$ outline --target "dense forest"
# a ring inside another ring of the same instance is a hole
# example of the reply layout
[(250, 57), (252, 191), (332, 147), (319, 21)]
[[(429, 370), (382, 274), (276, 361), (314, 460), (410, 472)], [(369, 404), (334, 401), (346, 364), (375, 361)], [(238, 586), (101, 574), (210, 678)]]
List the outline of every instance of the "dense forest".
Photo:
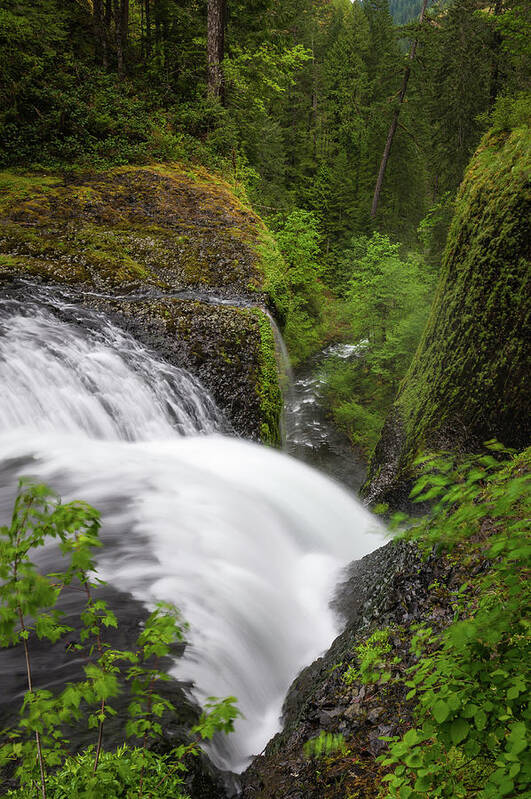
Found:
[[(384, 799), (525, 797), (530, 787), (526, 663), (529, 654), (528, 603), (529, 415), (529, 192), (531, 100), (531, 12), (526, 0), (4, 0), (0, 8), (0, 371), (7, 400), (0, 399), (0, 522), (0, 575), (0, 646), (24, 654), (24, 666), (0, 666), (6, 680), (28, 679), (22, 712), (0, 739), (1, 795), (91, 799), (106, 797)], [(365, 475), (354, 487), (405, 539), (359, 561), (344, 586), (346, 630), (321, 661), (301, 663), (279, 633), (287, 606), (305, 607), (289, 630), (306, 656), (317, 657), (333, 640), (325, 593), (333, 564), (364, 556), (383, 543), (383, 531), (367, 510), (273, 451), (253, 456), (244, 438), (279, 447), (286, 438), (293, 388), (291, 366), (318, 382), (324, 416)], [(187, 640), (188, 626), (163, 593), (175, 575), (197, 603), (199, 620), (222, 647), (207, 662), (204, 673), (223, 673), (235, 650), (241, 658), (233, 671), (260, 682), (246, 731), (280, 712), (260, 703), (268, 690), (278, 698), (305, 665), (283, 706), (285, 728), (238, 779), (251, 752), (228, 755), (218, 739), (245, 721), (236, 699), (190, 694), (191, 676), (176, 690), (168, 666)], [(45, 640), (61, 668), (78, 668), (80, 679), (55, 693), (33, 689), (31, 661), (43, 670)], [(353, 552), (343, 543), (344, 514), (372, 542)], [(48, 539), (63, 554), (64, 573), (43, 574)], [(82, 719), (96, 735), (94, 744), (81, 737), (73, 758), (68, 737)], [(301, 571), (320, 593), (306, 606), (309, 588), (276, 573)], [(244, 647), (220, 618), (228, 607), (247, 636)], [(107, 523), (117, 568), (97, 556)], [(245, 646), (273, 650), (261, 672)], [(207, 433), (197, 452), (172, 441)], [(25, 471), (39, 479), (20, 483), (14, 506), (11, 480)], [(84, 597), (80, 621), (71, 622), (74, 590)], [(109, 604), (96, 573), (115, 576)], [(160, 527), (154, 557), (138, 560)], [(175, 518), (185, 531), (175, 548)], [(256, 551), (247, 543), (252, 531), (260, 535)], [(307, 534), (306, 561), (297, 547)], [(68, 445), (62, 432), (82, 437)]]

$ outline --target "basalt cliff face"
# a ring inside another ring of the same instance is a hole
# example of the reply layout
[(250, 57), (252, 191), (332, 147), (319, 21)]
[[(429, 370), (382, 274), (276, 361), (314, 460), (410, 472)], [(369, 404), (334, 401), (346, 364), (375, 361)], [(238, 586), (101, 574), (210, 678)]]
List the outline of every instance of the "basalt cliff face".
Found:
[(49, 297), (54, 291), (76, 303), (100, 310), (163, 358), (196, 374), (214, 397), (237, 434), (278, 445), (282, 401), (275, 353), (275, 342), (269, 311), (281, 320), (286, 301), (281, 259), (262, 221), (234, 194), (234, 188), (200, 168), (174, 164), (117, 168), (108, 172), (63, 176), (44, 174), (0, 173), (0, 279), (4, 293), (20, 296), (30, 289)]
[(419, 453), (432, 451), (475, 452), (485, 441), (496, 438), (508, 447), (522, 448), (529, 444), (530, 432), (529, 393), (528, 389), (530, 324), (529, 241), (531, 142), (530, 128), (523, 126), (510, 131), (491, 133), (486, 136), (469, 165), (456, 202), (456, 209), (448, 238), (441, 276), (431, 314), (416, 354), (385, 424), (370, 464), (368, 479), (364, 491), (369, 502), (386, 502), (392, 507), (406, 507), (415, 471), (413, 463)]

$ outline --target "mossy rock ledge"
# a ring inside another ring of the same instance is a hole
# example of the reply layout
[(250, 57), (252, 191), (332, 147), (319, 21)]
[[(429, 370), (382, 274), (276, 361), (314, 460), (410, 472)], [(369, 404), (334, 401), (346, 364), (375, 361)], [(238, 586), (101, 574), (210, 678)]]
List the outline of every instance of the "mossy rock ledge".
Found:
[(440, 280), (428, 322), (418, 349), (386, 422), (370, 463), (368, 479), (363, 491), (369, 502), (384, 502), (393, 507), (406, 507), (415, 472), (414, 462), (418, 454), (442, 450), (458, 453), (480, 451), (483, 442), (496, 438), (508, 447), (524, 448), (530, 441), (529, 364), (530, 319), (529, 250), (531, 135), (529, 126), (490, 134), (483, 139), (468, 168), (457, 198), (456, 209), (449, 233)]
[(104, 173), (58, 174), (0, 172), (0, 280), (5, 294), (22, 296), (26, 286), (45, 286), (67, 294), (70, 301), (107, 313), (113, 321), (171, 363), (192, 371), (211, 393), (237, 434), (278, 445), (282, 399), (279, 386), (274, 336), (268, 311), (280, 318), (286, 292), (282, 280), (281, 258), (261, 219), (235, 195), (235, 188), (203, 169), (176, 163), (169, 165), (119, 167)]

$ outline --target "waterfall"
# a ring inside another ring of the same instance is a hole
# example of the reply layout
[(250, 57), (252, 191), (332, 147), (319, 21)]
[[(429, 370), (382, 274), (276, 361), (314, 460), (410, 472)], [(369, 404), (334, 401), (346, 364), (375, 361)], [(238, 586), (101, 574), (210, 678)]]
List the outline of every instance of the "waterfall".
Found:
[(68, 314), (38, 303), (0, 302), (0, 467), (3, 477), (0, 489), (0, 524), (9, 515), (19, 475), (30, 475), (49, 484), (66, 499), (84, 499), (102, 512), (102, 549), (97, 558), (100, 576), (150, 607), (159, 599), (176, 603), (190, 624), (186, 652), (171, 668), (177, 678), (191, 682), (194, 697), (235, 695), (244, 717), (237, 722), (234, 735), (216, 744), (211, 757), (222, 767), (240, 771), (278, 729), (280, 710), (287, 688), (300, 669), (326, 649), (340, 630), (327, 601), (344, 565), (383, 544), (383, 530), (354, 497), (336, 483), (285, 454), (225, 435), (228, 425), (203, 386), (187, 372), (167, 365), (101, 316), (71, 308)]
[(136, 440), (180, 434), (212, 433), (224, 429), (223, 417), (212, 399), (198, 381), (187, 372), (162, 362), (104, 318), (63, 304), (62, 309), (70, 309), (75, 315), (75, 322), (61, 324), (51, 311), (31, 302), (22, 306), (16, 301), (2, 301), (0, 307), (0, 431), (21, 426), (60, 433), (83, 433), (91, 438)]

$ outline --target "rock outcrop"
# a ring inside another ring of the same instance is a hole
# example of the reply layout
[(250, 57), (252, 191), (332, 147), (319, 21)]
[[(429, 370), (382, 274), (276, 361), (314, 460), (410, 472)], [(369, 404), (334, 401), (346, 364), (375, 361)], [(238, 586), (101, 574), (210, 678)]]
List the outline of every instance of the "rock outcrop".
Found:
[[(436, 630), (451, 622), (453, 611), (448, 599), (449, 593), (461, 585), (462, 579), (457, 568), (447, 558), (432, 556), (424, 559), (414, 544), (397, 540), (351, 565), (337, 594), (336, 607), (346, 622), (346, 628), (323, 656), (301, 672), (292, 685), (283, 707), (284, 727), (253, 762), (242, 778), (242, 799), (344, 799), (349, 796), (377, 799), (383, 773), (376, 759), (387, 747), (380, 737), (403, 733), (411, 722), (412, 702), (407, 702), (403, 682), (398, 679), (412, 663), (410, 645), (415, 623), (421, 621)], [(358, 679), (347, 680), (348, 670), (357, 666), (356, 647), (366, 641), (375, 629), (389, 629), (390, 670), (392, 678), (367, 685)], [(309, 757), (304, 745), (323, 732), (344, 736), (345, 749), (316, 758)], [(434, 590), (433, 584), (444, 586), (440, 591)]]
[(23, 293), (28, 284), (59, 288), (70, 300), (107, 312), (113, 320), (171, 362), (197, 375), (225, 412), (236, 433), (275, 444), (279, 442), (279, 424), (282, 402), (277, 376), (274, 335), (268, 312), (282, 318), (286, 300), (280, 256), (260, 219), (234, 194), (234, 188), (201, 169), (174, 164), (117, 168), (108, 172), (65, 176), (37, 174), (0, 173), (0, 279), (5, 291)]
[(531, 294), (529, 290), (529, 219), (531, 207), (530, 174), (530, 128), (523, 126), (510, 132), (498, 132), (487, 135), (470, 163), (457, 199), (455, 215), (449, 233), (440, 281), (429, 320), (415, 356), (384, 427), (371, 461), (364, 493), (370, 502), (385, 502), (394, 507), (405, 506), (414, 475), (414, 459), (423, 451), (450, 450), (454, 452), (476, 452), (485, 440), (496, 438), (508, 447), (522, 448), (529, 443), (530, 433), (529, 393), (528, 389)]

